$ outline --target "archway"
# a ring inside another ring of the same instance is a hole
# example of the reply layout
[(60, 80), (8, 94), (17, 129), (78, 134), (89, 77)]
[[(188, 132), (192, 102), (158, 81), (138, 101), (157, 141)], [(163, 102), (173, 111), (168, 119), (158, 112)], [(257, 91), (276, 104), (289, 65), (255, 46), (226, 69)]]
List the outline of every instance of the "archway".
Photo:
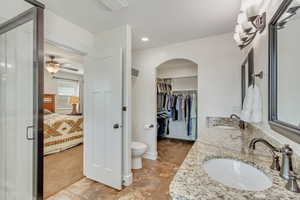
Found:
[(198, 134), (198, 105), (197, 95), (198, 93), (198, 64), (188, 59), (180, 58), (174, 58), (176, 59), (171, 59), (162, 63), (156, 67), (156, 83), (157, 91), (156, 106), (157, 110), (156, 114), (157, 122), (157, 126), (156, 135), (157, 139), (162, 139), (167, 138), (183, 140), (196, 141)]

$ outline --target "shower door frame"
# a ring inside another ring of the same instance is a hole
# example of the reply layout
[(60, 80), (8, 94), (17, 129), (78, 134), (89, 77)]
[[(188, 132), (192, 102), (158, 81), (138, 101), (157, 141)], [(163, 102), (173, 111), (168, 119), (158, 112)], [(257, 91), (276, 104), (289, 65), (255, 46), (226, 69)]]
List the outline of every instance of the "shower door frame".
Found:
[[(0, 25), (0, 34), (4, 34), (28, 22), (33, 21), (33, 138), (26, 138), (29, 140), (33, 140), (33, 194), (33, 199), (38, 200), (42, 200), (43, 198), (43, 143), (43, 105), (44, 83), (44, 19), (44, 5), (34, 0), (24, 0), (35, 6), (13, 18), (1, 24)], [(24, 136), (26, 132), (24, 129)]]

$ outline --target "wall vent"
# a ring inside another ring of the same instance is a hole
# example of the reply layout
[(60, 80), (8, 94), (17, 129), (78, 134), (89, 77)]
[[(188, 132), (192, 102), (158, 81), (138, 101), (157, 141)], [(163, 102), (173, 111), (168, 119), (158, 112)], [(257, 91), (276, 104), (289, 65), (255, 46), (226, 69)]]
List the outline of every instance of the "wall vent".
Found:
[(138, 77), (139, 73), (139, 70), (138, 70), (134, 68), (132, 68), (131, 73), (132, 76), (134, 77)]

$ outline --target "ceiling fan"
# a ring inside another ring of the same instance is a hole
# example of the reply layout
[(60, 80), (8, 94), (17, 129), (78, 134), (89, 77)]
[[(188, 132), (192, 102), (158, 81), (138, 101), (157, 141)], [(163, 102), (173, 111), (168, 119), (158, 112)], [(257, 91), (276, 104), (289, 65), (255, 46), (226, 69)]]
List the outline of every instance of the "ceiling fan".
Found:
[(55, 74), (56, 73), (61, 69), (69, 70), (71, 71), (78, 72), (79, 70), (75, 68), (69, 67), (68, 65), (70, 64), (64, 63), (60, 63), (56, 61), (55, 60), (55, 56), (53, 55), (49, 55), (50, 60), (48, 61), (46, 61), (46, 67), (47, 71), (51, 73), (51, 74)]

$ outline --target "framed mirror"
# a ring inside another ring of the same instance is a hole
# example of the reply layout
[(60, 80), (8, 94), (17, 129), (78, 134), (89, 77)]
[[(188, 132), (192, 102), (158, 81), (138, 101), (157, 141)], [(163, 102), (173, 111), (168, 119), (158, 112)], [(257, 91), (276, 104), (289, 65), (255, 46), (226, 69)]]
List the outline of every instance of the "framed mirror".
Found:
[(253, 76), (252, 76), (254, 72), (254, 51), (252, 48), (247, 57), (243, 63), (241, 67), (241, 78), (242, 76), (241, 83), (241, 89), (242, 99), (241, 97), (242, 103), (242, 107), (246, 94), (247, 89), (251, 84), (252, 86), (253, 80)]
[(300, 63), (300, 19), (300, 5), (299, 1), (293, 0), (284, 0), (272, 19), (269, 25), (269, 121), (271, 128), (298, 143), (300, 143)]

